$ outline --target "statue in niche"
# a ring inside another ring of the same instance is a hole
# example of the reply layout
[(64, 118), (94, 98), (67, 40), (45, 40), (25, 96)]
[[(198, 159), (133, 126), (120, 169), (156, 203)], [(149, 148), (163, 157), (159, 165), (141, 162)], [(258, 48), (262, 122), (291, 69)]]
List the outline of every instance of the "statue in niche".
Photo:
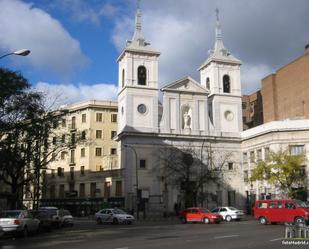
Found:
[(191, 110), (187, 105), (183, 110), (183, 129), (191, 129), (192, 123), (191, 125), (192, 121), (191, 123), (192, 120), (191, 115)]

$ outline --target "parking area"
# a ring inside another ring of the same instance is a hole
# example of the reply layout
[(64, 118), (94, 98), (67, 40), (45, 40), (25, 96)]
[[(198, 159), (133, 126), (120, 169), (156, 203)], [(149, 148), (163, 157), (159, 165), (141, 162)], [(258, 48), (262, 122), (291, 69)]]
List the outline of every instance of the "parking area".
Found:
[(177, 220), (171, 221), (146, 221), (137, 222), (132, 225), (97, 225), (94, 220), (82, 219), (84, 220), (76, 220), (74, 227), (67, 227), (55, 230), (49, 233), (43, 233), (26, 238), (9, 238), (1, 239), (0, 242), (3, 249), (12, 249), (16, 248), (31, 249), (85, 249), (83, 248), (92, 249), (149, 249), (160, 248), (175, 249), (226, 248), (282, 248), (283, 246), (281, 241), (284, 236), (284, 225), (260, 225), (257, 221), (253, 220), (237, 221), (228, 223), (224, 222), (220, 224), (180, 224)]

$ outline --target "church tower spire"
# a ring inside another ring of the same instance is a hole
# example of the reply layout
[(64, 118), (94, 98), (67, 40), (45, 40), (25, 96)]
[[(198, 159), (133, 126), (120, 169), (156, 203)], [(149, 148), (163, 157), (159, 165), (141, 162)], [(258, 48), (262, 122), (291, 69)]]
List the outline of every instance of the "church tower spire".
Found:
[(135, 42), (141, 46), (145, 45), (145, 41), (144, 37), (142, 33), (142, 15), (140, 7), (140, 0), (137, 0), (137, 7), (135, 19), (135, 29), (134, 34), (132, 40), (132, 42)]
[(227, 49), (224, 46), (222, 36), (222, 31), (220, 22), (219, 17), (219, 10), (220, 9), (216, 8), (216, 35), (215, 42), (214, 53), (221, 53), (225, 55), (229, 54), (228, 53)]

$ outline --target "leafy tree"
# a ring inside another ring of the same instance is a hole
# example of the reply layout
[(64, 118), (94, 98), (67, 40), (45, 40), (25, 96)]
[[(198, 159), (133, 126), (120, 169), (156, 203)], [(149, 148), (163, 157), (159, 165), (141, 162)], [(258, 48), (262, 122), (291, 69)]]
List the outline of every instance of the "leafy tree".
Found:
[(63, 133), (57, 132), (57, 128), (65, 112), (52, 112), (46, 109), (45, 104), (44, 97), (41, 93), (30, 90), (30, 86), (28, 82), (21, 74), (5, 69), (0, 69), (0, 166), (0, 180), (10, 187), (11, 197), (10, 204), (10, 208), (20, 208), (22, 205), (23, 193), (29, 190), (32, 194), (34, 207), (38, 207), (41, 194), (41, 175), (43, 171), (47, 169), (49, 163), (63, 150), (77, 142), (76, 134), (72, 137), (68, 134), (64, 141), (62, 137)]
[[(214, 152), (210, 145), (200, 149), (201, 151), (193, 146), (189, 148), (177, 148), (170, 146), (164, 146), (163, 148), (159, 149), (158, 156), (161, 160), (158, 160), (159, 166), (154, 168), (159, 168), (161, 179), (164, 183), (165, 192), (169, 186), (175, 187), (182, 193), (183, 201), (185, 207), (203, 205), (203, 203), (207, 197), (205, 194), (205, 185), (213, 183), (218, 183), (223, 180), (222, 175), (224, 170), (224, 166), (231, 155), (230, 153), (220, 152)], [(203, 158), (203, 154), (207, 154), (205, 158)]]
[(267, 159), (263, 161), (259, 161), (256, 167), (253, 171), (250, 180), (255, 181), (259, 180), (260, 181), (264, 180), (271, 184), (277, 185), (283, 193), (289, 197), (294, 198), (296, 195), (296, 188), (304, 185), (305, 180), (306, 176), (302, 170), (302, 166), (303, 166), (306, 160), (304, 154), (295, 155), (291, 155), (288, 149), (284, 150), (281, 149), (277, 152), (270, 151)]

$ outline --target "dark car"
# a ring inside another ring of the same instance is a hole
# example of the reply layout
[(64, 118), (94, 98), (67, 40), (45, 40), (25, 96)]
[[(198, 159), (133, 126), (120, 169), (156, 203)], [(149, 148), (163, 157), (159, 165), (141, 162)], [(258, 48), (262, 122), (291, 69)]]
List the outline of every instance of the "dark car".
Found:
[(180, 218), (182, 222), (182, 223), (193, 222), (202, 222), (207, 224), (210, 223), (220, 223), (222, 220), (222, 216), (219, 214), (210, 212), (208, 209), (199, 207), (191, 207), (193, 208), (188, 208), (181, 212), (180, 214)]
[(30, 212), (34, 218), (38, 219), (40, 221), (39, 226), (39, 231), (43, 231), (42, 230), (48, 231), (52, 229), (53, 221), (53, 219), (51, 215), (50, 215), (48, 211), (44, 210), (31, 210)]

